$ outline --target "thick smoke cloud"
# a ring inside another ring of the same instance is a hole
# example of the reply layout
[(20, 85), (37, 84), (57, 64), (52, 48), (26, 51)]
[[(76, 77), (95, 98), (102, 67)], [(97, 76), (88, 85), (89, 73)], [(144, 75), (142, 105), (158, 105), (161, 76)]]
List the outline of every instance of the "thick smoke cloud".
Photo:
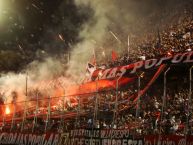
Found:
[[(28, 72), (28, 87), (32, 90), (37, 88), (45, 91), (49, 90), (52, 95), (57, 87), (66, 88), (66, 86), (70, 86), (76, 82), (80, 83), (85, 76), (86, 64), (93, 57), (93, 53), (95, 50), (97, 61), (101, 60), (106, 61), (110, 59), (111, 51), (112, 49), (120, 53), (118, 54), (124, 53), (127, 49), (127, 39), (128, 35), (133, 35), (138, 36), (148, 31), (152, 32), (162, 25), (159, 24), (170, 23), (170, 18), (174, 16), (172, 14), (168, 15), (169, 12), (172, 13), (176, 11), (182, 10), (181, 7), (185, 7), (190, 1), (171, 0), (167, 1), (157, 0), (139, 0), (141, 1), (132, 0), (75, 0), (75, 4), (77, 8), (77, 13), (88, 13), (90, 19), (83, 25), (79, 25), (81, 26), (75, 29), (79, 31), (77, 38), (79, 42), (73, 45), (70, 54), (70, 61), (67, 66), (62, 64), (60, 60), (55, 58), (47, 58), (44, 62), (34, 61), (23, 72), (25, 73), (15, 74), (11, 74), (11, 73), (3, 75), (0, 79), (1, 95), (9, 102), (13, 101), (12, 92), (16, 91), (18, 96), (18, 101), (21, 101), (25, 99), (26, 72)], [(59, 32), (63, 29), (64, 25), (62, 23), (56, 31)], [(115, 39), (113, 35), (109, 32), (113, 32), (118, 37), (119, 41)], [(105, 51), (106, 55), (104, 58), (101, 51)], [(58, 46), (55, 41), (51, 46)], [(55, 81), (60, 77), (60, 81)], [(40, 83), (48, 81), (50, 83)]]
[[(180, 9), (183, 15), (183, 8), (187, 6), (191, 2), (186, 0), (186, 2), (178, 0), (177, 1), (171, 0), (167, 1), (157, 0), (142, 0), (138, 1), (134, 0), (119, 0), (121, 1), (113, 0), (75, 0), (75, 4), (79, 7), (89, 7), (94, 13), (87, 23), (80, 29), (79, 37), (82, 41), (74, 46), (72, 53), (71, 62), (69, 68), (70, 73), (74, 72), (75, 76), (79, 77), (80, 73), (84, 74), (85, 64), (90, 60), (93, 55), (93, 50), (95, 50), (96, 56), (97, 61), (103, 62), (111, 59), (110, 55), (112, 50), (114, 50), (120, 54), (126, 53), (127, 49), (127, 43), (128, 35), (138, 37), (143, 34), (150, 32), (156, 37), (157, 33), (157, 28), (162, 29), (162, 25), (172, 23), (173, 17)], [(117, 41), (112, 34), (113, 33), (117, 36), (118, 40)], [(106, 52), (106, 56), (102, 56), (102, 52)]]
[[(14, 74), (15, 73), (2, 74), (0, 79), (0, 83), (1, 97), (3, 97), (5, 101), (9, 103), (13, 101), (13, 95), (12, 97), (13, 92), (16, 92), (17, 96), (17, 101), (24, 101), (26, 97), (25, 98), (26, 92), (26, 80), (27, 82), (28, 92), (35, 90), (47, 91), (47, 92), (55, 87), (56, 90), (57, 88), (58, 87), (53, 85), (57, 85), (58, 81), (57, 78), (63, 74), (64, 70), (63, 65), (58, 60), (51, 58), (47, 58), (45, 61), (41, 62), (35, 61), (30, 64), (23, 72), (24, 73)], [(62, 84), (60, 81), (60, 87), (64, 87), (63, 86), (65, 82)], [(48, 94), (53, 96), (53, 93)], [(65, 81), (64, 77), (62, 79)], [(52, 81), (56, 80), (55, 81), (55, 82)]]

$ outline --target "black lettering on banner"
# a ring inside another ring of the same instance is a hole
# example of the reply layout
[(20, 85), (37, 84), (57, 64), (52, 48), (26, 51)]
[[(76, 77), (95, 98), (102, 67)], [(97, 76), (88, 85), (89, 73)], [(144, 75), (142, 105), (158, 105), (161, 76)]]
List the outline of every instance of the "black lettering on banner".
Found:
[(88, 139), (85, 140), (85, 145), (90, 145), (90, 143)]
[[(120, 130), (122, 129), (116, 130), (99, 130), (95, 129), (92, 131), (92, 139), (90, 133), (89, 133), (89, 136), (87, 132), (91, 132), (91, 130), (78, 131), (79, 133), (81, 132), (82, 137), (78, 136), (79, 137), (70, 135), (71, 144), (69, 145), (91, 145), (89, 144), (98, 145), (110, 145), (108, 144), (115, 145), (123, 145), (121, 144), (129, 145), (127, 144), (136, 145), (143, 145), (143, 139), (137, 139), (135, 140), (131, 139), (131, 137), (129, 133), (129, 130)], [(72, 134), (75, 131), (71, 131)], [(68, 145), (70, 144), (65, 144)]]
[(127, 145), (127, 141), (128, 142), (125, 138), (124, 140), (123, 138), (122, 145)]
[[(59, 144), (67, 144), (69, 140), (69, 133), (64, 133), (60, 135), (60, 140), (58, 135), (57, 137), (55, 135), (55, 139), (58, 137), (58, 139)], [(56, 141), (58, 140), (55, 140), (53, 141), (53, 145), (57, 145)], [(71, 132), (72, 134), (72, 131)]]
[[(145, 140), (145, 143), (143, 139), (130, 136), (129, 134), (129, 130), (112, 130), (110, 133), (110, 130), (101, 130), (95, 129), (93, 130), (80, 130), (72, 131), (69, 133), (64, 134), (60, 135), (61, 134), (44, 134), (40, 135), (32, 134), (12, 133), (0, 133), (0, 144), (24, 145), (56, 145), (61, 143), (61, 144), (70, 145), (90, 145), (91, 143), (94, 145), (147, 145), (155, 145), (158, 143), (158, 139), (156, 135), (154, 136), (156, 137), (148, 136), (144, 136)], [(185, 137), (179, 136), (173, 136), (167, 135), (169, 136), (162, 136), (160, 140), (160, 144), (169, 145), (192, 145), (193, 143), (193, 136), (191, 135), (187, 136), (187, 143)], [(74, 131), (75, 132), (81, 135), (83, 137), (77, 136), (74, 137), (69, 134), (72, 133), (72, 135)], [(67, 138), (62, 142), (61, 141), (62, 137), (63, 138)], [(93, 131), (93, 135), (92, 137), (90, 133)]]
[(81, 129), (79, 131), (78, 129), (78, 134), (76, 135), (81, 136), (82, 136), (83, 132), (83, 130)]

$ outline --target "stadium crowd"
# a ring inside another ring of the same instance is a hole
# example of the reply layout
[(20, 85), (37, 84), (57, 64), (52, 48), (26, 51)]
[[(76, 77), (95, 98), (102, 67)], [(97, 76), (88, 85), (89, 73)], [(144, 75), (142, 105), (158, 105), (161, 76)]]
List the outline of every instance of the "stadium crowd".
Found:
[(184, 9), (184, 13), (179, 12), (175, 12), (177, 13), (173, 19), (175, 19), (173, 23), (165, 23), (160, 26), (160, 31), (157, 27), (157, 32), (153, 31), (154, 32), (148, 32), (141, 34), (136, 37), (134, 34), (134, 36), (130, 36), (132, 40), (130, 41), (129, 50), (126, 51), (121, 55), (116, 60), (110, 61), (106, 64), (99, 62), (98, 63), (98, 67), (102, 66), (100, 65), (106, 66), (106, 68), (110, 68), (115, 66), (119, 66), (142, 60), (153, 58), (160, 58), (160, 57), (173, 55), (177, 53), (187, 52), (188, 51), (192, 51), (193, 41), (193, 14), (192, 9)]
[[(71, 130), (69, 129), (82, 128), (102, 128), (111, 129), (115, 128), (122, 129), (130, 129), (135, 134), (154, 134), (158, 133), (169, 134), (177, 134), (182, 135), (188, 133), (192, 133), (193, 129), (193, 117), (191, 112), (188, 117), (188, 102), (189, 104), (188, 96), (189, 94), (188, 89), (187, 80), (177, 80), (179, 81), (169, 82), (169, 86), (167, 89), (165, 104), (164, 106), (162, 97), (163, 92), (162, 83), (157, 83), (150, 88), (140, 99), (140, 104), (138, 107), (131, 97), (136, 95), (138, 92), (136, 82), (130, 86), (119, 90), (107, 90), (94, 94), (88, 95), (85, 97), (80, 96), (77, 100), (78, 104), (74, 105), (69, 101), (64, 103), (65, 109), (59, 104), (54, 107), (42, 107), (30, 109), (27, 109), (26, 114), (26, 119), (23, 120), (23, 112), (16, 113), (14, 119), (1, 123), (1, 130), (6, 131), (6, 130), (17, 131), (22, 129), (25, 132), (43, 132), (47, 131), (58, 132), (63, 132)], [(185, 11), (183, 18), (179, 18), (179, 22), (174, 25), (172, 24), (158, 33), (158, 37), (156, 37), (151, 34), (139, 37), (131, 43), (130, 47), (131, 51), (114, 61), (112, 61), (106, 64), (106, 68), (124, 65), (143, 59), (155, 58), (182, 52), (191, 51), (193, 44), (193, 11), (189, 12)], [(62, 99), (58, 97), (58, 102), (62, 102)], [(176, 86), (176, 82), (182, 85), (180, 86)], [(118, 100), (116, 103), (116, 93)], [(17, 121), (17, 119), (24, 121)], [(65, 120), (61, 119), (65, 117)]]
[[(179, 79), (168, 83), (166, 99), (166, 103), (162, 109), (163, 101), (162, 99), (163, 95), (163, 88), (159, 85), (164, 85), (159, 83), (155, 83), (150, 90), (143, 95), (140, 99), (140, 107), (136, 107), (137, 103), (132, 100), (135, 100), (130, 98), (133, 94), (137, 94), (136, 83), (132, 84), (132, 87), (121, 89), (116, 92), (116, 90), (110, 90), (89, 95), (86, 100), (84, 96), (80, 96), (80, 103), (72, 107), (71, 102), (66, 102), (65, 107), (64, 113), (61, 108), (51, 107), (50, 116), (46, 116), (49, 114), (49, 108), (38, 108), (37, 118), (34, 114), (36, 113), (34, 109), (33, 111), (27, 110), (26, 119), (23, 128), (23, 132), (31, 132), (42, 133), (46, 131), (57, 132), (61, 133), (66, 132), (72, 129), (85, 128), (89, 129), (93, 128), (112, 129), (128, 129), (134, 134), (138, 134), (142, 135), (163, 133), (164, 134), (176, 134), (181, 135), (192, 132), (193, 118), (191, 112), (188, 118), (188, 100), (189, 94), (188, 89), (187, 80), (183, 80)], [(22, 126), (22, 121), (17, 121), (17, 117), (22, 117), (23, 112), (16, 115), (12, 128), (12, 131), (16, 131), (21, 130)], [(10, 130), (12, 123), (10, 119), (10, 122), (5, 122), (1, 127), (2, 131)], [(117, 101), (118, 106), (116, 109), (116, 94), (117, 92), (118, 103)], [(181, 83), (181, 86), (176, 87), (176, 83)], [(60, 119), (64, 116), (65, 120)], [(96, 102), (96, 97), (98, 98), (98, 102)], [(188, 131), (187, 128), (187, 121), (188, 123)]]

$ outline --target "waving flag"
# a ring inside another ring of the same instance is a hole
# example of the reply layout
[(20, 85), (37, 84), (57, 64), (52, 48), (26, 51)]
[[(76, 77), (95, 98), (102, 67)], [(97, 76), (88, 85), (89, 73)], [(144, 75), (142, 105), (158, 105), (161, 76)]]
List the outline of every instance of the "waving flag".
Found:
[(96, 66), (90, 63), (87, 63), (86, 74), (88, 76), (92, 75), (92, 73), (96, 70)]
[(112, 61), (116, 61), (118, 57), (117, 53), (114, 51), (112, 51)]

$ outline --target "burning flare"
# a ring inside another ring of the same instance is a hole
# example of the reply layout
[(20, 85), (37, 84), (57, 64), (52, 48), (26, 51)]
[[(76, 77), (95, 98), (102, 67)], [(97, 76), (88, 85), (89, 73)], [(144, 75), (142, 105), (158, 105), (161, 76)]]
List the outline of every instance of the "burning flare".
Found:
[(11, 111), (10, 110), (9, 106), (6, 106), (5, 113), (6, 115), (10, 114)]

